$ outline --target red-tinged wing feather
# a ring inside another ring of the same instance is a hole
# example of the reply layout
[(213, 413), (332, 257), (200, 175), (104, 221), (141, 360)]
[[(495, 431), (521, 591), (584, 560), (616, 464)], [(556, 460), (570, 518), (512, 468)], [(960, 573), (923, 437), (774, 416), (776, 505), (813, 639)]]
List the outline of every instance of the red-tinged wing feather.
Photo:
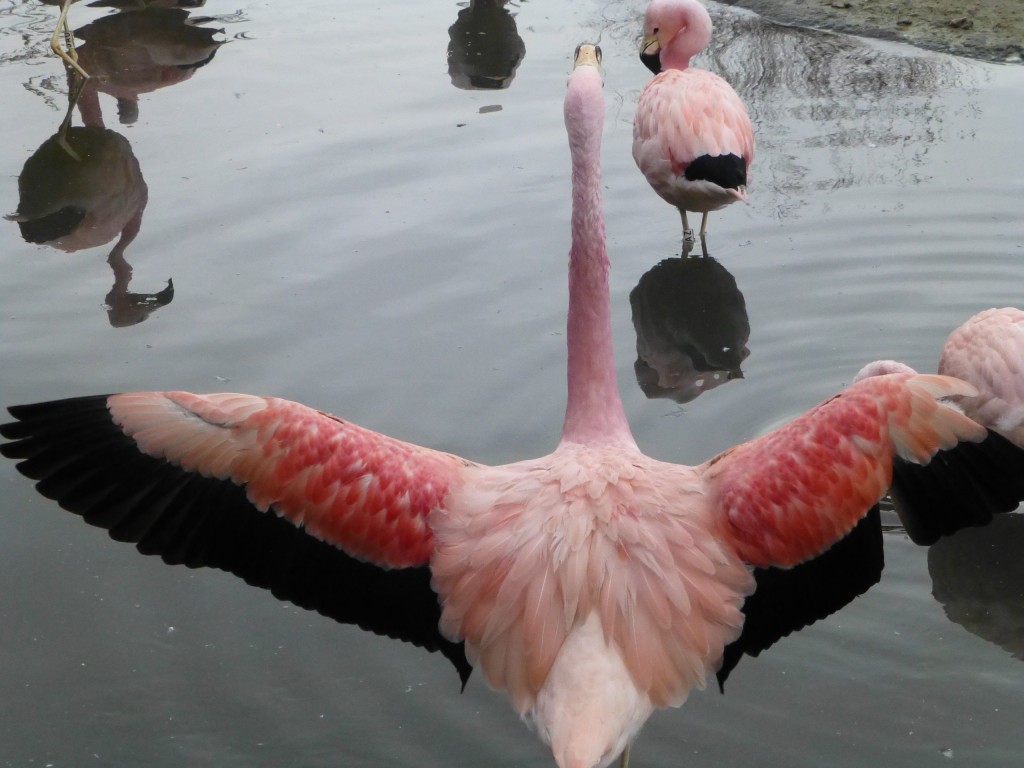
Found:
[(431, 585), (430, 567), (388, 568), (358, 560), (280, 516), (259, 510), (247, 496), (245, 486), (181, 468), (160, 457), (148, 456), (114, 423), (108, 405), (109, 396), (101, 395), (11, 407), (15, 422), (0, 425), (0, 435), (10, 441), (0, 444), (0, 455), (19, 460), (17, 470), (37, 481), (37, 490), (91, 525), (106, 529), (114, 540), (134, 543), (142, 554), (160, 556), (166, 563), (222, 569), (297, 605), (345, 623), (442, 653), (452, 662), (464, 684), (470, 672), (461, 643), (450, 642), (439, 634), (440, 605)]
[(434, 541), (425, 517), (441, 503), (468, 463), (452, 455), (398, 441), (291, 401), (240, 394), (196, 395), (184, 392), (148, 392), (111, 395), (106, 402), (113, 420), (143, 453), (193, 472), (243, 485), (251, 502), (261, 510), (271, 509), (323, 540), (358, 558), (393, 568), (428, 563)]
[(955, 378), (894, 374), (866, 379), (777, 430), (721, 454), (702, 467), (710, 501), (719, 512), (723, 532), (744, 560), (756, 566), (792, 566), (820, 553), (847, 534), (889, 488), (894, 456), (925, 465), (938, 450), (951, 448), (960, 441), (978, 442), (986, 436), (986, 430), (954, 409), (939, 403), (936, 398), (973, 394), (975, 389)]

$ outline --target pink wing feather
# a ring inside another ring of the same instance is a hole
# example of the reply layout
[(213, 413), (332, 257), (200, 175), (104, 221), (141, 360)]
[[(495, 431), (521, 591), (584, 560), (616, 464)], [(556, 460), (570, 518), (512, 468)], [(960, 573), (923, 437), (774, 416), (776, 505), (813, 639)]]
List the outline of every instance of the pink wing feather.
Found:
[(146, 392), (111, 395), (107, 404), (114, 421), (142, 452), (189, 471), (243, 485), (251, 502), (261, 510), (271, 509), (352, 556), (392, 568), (428, 563), (433, 547), (433, 536), (425, 517), (442, 502), (468, 462), (452, 455), (398, 441), (291, 401), (240, 394), (195, 395), (187, 392)]
[(701, 467), (712, 505), (717, 509), (724, 533), (744, 560), (756, 566), (793, 566), (822, 552), (851, 530), (858, 521), (885, 493), (892, 480), (892, 464), (894, 455), (925, 465), (938, 450), (951, 447), (960, 441), (980, 442), (986, 435), (985, 429), (953, 408), (940, 404), (935, 398), (975, 394), (972, 386), (953, 378), (929, 375), (894, 374), (866, 379), (777, 430), (721, 454)]
[(690, 68), (684, 70), (666, 70), (655, 77), (643, 90), (637, 106), (634, 137), (634, 156), (643, 171), (642, 159), (671, 158), (674, 172), (678, 174), (694, 159), (705, 154), (714, 156), (732, 153), (744, 158), (748, 171), (754, 156), (754, 137), (746, 107), (734, 90), (723, 78), (705, 70)]

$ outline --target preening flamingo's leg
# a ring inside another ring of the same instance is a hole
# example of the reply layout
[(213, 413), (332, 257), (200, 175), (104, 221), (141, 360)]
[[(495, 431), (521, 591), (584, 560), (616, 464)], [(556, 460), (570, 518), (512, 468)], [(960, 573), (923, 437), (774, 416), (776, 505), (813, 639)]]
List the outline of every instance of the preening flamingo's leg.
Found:
[(708, 212), (704, 212), (702, 218), (702, 223), (699, 232), (702, 243), (705, 237), (708, 217)]
[(701, 247), (702, 257), (707, 258), (709, 254), (707, 249), (706, 240), (703, 231), (701, 231), (700, 236), (700, 241)]
[(630, 746), (631, 745), (627, 744), (620, 757), (620, 761), (619, 762), (620, 768), (628, 768), (629, 758)]
[[(51, 40), (51, 49), (56, 54), (84, 78), (88, 79), (89, 75), (77, 62), (77, 53), (74, 48), (73, 34), (67, 18), (70, 5), (74, 0), (62, 0), (60, 15)], [(60, 46), (60, 39), (62, 32), (65, 39), (66, 50)]]

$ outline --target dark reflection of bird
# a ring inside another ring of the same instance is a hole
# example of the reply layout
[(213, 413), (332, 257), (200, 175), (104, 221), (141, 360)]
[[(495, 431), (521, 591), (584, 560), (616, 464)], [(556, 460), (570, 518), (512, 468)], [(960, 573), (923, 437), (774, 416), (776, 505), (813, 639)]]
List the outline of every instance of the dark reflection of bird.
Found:
[[(51, 49), (58, 56), (82, 78), (87, 79), (89, 76), (86, 70), (80, 66), (74, 43), (74, 36), (68, 18), (70, 6), (79, 0), (39, 0), (46, 5), (60, 6), (60, 13), (51, 40)], [(64, 40), (64, 47), (60, 46), (62, 36)]]
[(447, 56), (451, 83), (458, 88), (491, 90), (508, 88), (514, 78), (516, 70), (525, 56), (525, 45), (518, 33), (515, 18), (506, 8), (507, 0), (470, 0), (468, 7), (459, 11), (456, 22), (449, 28), (449, 42)]
[[(3, 456), (21, 459), (18, 470), (39, 481), (38, 489), (112, 534), (177, 563), (201, 560), (208, 536), (231, 536), (219, 514), (225, 506), (251, 516), (271, 511), (360, 560), (391, 568), (427, 566), (441, 605), (440, 629), (447, 638), (464, 640), (468, 656), (550, 745), (559, 768), (607, 767), (627, 747), (656, 707), (681, 705), (692, 687), (701, 687), (742, 625), (742, 601), (755, 585), (747, 566), (791, 566), (818, 555), (853, 528), (885, 491), (896, 454), (925, 463), (941, 450), (956, 455), (961, 441), (984, 440), (986, 430), (938, 400), (968, 390), (956, 379), (934, 376), (879, 376), (853, 386), (784, 426), (694, 467), (664, 463), (641, 454), (629, 428), (618, 389), (613, 352), (600, 162), (605, 107), (597, 48), (581, 45), (566, 93), (564, 110), (573, 170), (567, 357), (567, 402), (561, 440), (549, 456), (493, 467), (400, 441), (287, 400), (229, 393), (141, 392), (12, 407), (17, 422), (1, 426)], [(263, 542), (242, 529), (234, 540), (236, 557), (262, 557)], [(290, 562), (262, 565), (288, 574)]]
[(173, 284), (155, 294), (132, 294), (128, 292), (131, 269), (124, 260), (124, 252), (138, 234), (148, 197), (148, 189), (128, 139), (115, 132), (98, 126), (73, 127), (64, 125), (58, 133), (46, 140), (26, 162), (18, 179), (19, 201), (17, 211), (6, 218), (17, 223), (26, 242), (46, 245), (68, 253), (104, 245), (117, 238), (108, 260), (115, 276), (114, 285), (107, 297), (108, 314), (112, 325), (121, 326), (139, 323), (155, 309), (170, 302), (173, 297)]
[(685, 242), (693, 242), (693, 233), (688, 224), (687, 211), (703, 213), (699, 237), (704, 244), (708, 214), (739, 200), (746, 200), (747, 175), (754, 156), (753, 128), (743, 101), (724, 79), (709, 71), (690, 66), (690, 61), (710, 43), (713, 23), (705, 7), (695, 0), (651, 0), (644, 17), (641, 59), (656, 75), (639, 96), (634, 121), (633, 158), (656, 193), (680, 211)]
[(638, 383), (648, 398), (670, 398), (679, 403), (689, 402), (704, 392), (743, 376), (741, 364), (749, 354), (747, 346), (750, 328), (744, 299), (732, 275), (712, 257), (668, 258), (644, 274), (629, 296), (636, 335), (637, 358), (634, 368)]
[[(78, 52), (74, 44), (74, 36), (68, 20), (70, 6), (80, 0), (39, 0), (44, 4), (60, 7), (60, 14), (51, 41), (51, 49), (84, 79), (88, 79), (90, 74), (78, 60)], [(95, 0), (87, 4), (91, 7), (107, 7), (125, 10), (140, 10), (150, 8), (197, 8), (205, 5), (205, 0)], [(62, 36), (66, 47), (60, 45)]]
[(1018, 659), (1024, 660), (1024, 537), (1024, 514), (1011, 514), (994, 519), (988, 526), (964, 530), (933, 545), (928, 552), (928, 568), (933, 584), (933, 596), (943, 607), (948, 618), (973, 634), (997, 645)]
[[(1009, 307), (982, 311), (951, 332), (944, 345), (938, 367), (939, 374), (959, 377), (974, 387), (975, 394), (956, 398), (957, 403), (967, 415), (1019, 448), (1024, 448), (1024, 311)], [(1007, 502), (1001, 505), (975, 506), (975, 499), (989, 496), (991, 477), (978, 476), (972, 484), (960, 484), (936, 480), (933, 475), (934, 468), (941, 465), (941, 459), (925, 468), (898, 460), (895, 465), (892, 498), (910, 537), (917, 543), (930, 544), (939, 537), (961, 528), (964, 510), (974, 510), (971, 516), (974, 525), (983, 525), (991, 519), (990, 510), (1010, 511), (1018, 505)], [(866, 365), (857, 375), (855, 381), (886, 374), (914, 374), (913, 369), (899, 361), (881, 360)], [(1024, 476), (1016, 475), (1017, 486), (1024, 489)]]
[(75, 34), (85, 42), (78, 49), (78, 62), (89, 71), (91, 78), (84, 86), (81, 101), (84, 109), (97, 92), (108, 94), (117, 99), (120, 123), (129, 125), (138, 119), (138, 95), (177, 84), (191, 78), (195, 71), (209, 63), (224, 42), (214, 39), (222, 30), (198, 26), (211, 20), (207, 18), (190, 18), (188, 10), (147, 6), (103, 17), (76, 30)]

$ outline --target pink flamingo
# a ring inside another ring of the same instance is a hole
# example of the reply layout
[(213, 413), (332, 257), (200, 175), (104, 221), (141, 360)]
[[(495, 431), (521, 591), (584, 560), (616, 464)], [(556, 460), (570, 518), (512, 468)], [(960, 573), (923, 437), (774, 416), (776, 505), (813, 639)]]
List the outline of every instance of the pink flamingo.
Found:
[(652, 0), (645, 13), (641, 59), (656, 75), (644, 89), (639, 99), (634, 120), (633, 158), (653, 189), (666, 201), (679, 209), (682, 218), (685, 243), (694, 241), (687, 219), (687, 211), (703, 213), (699, 235), (704, 243), (708, 214), (738, 200), (746, 200), (747, 175), (754, 156), (753, 128), (744, 103), (725, 79), (708, 71), (690, 67), (690, 59), (709, 44), (713, 24), (705, 7), (695, 0)]
[[(959, 378), (973, 385), (978, 392), (974, 395), (958, 398), (958, 405), (972, 419), (1005, 437), (1019, 447), (1024, 447), (1024, 311), (1011, 307), (988, 309), (975, 314), (949, 334), (941, 352), (938, 368), (940, 374)], [(917, 373), (908, 365), (892, 360), (879, 360), (864, 366), (855, 378), (855, 382), (872, 376), (896, 373)]]
[[(976, 314), (950, 333), (943, 347), (938, 366), (939, 373), (966, 381), (975, 388), (975, 395), (956, 397), (956, 402), (966, 415), (989, 429), (992, 434), (987, 441), (989, 452), (999, 450), (1006, 469), (1013, 460), (1010, 445), (1024, 449), (1024, 312), (1015, 307), (987, 309)], [(897, 459), (891, 495), (910, 536), (918, 543), (930, 544), (966, 524), (981, 525), (991, 521), (991, 511), (1008, 511), (1017, 506), (1006, 499), (983, 505), (978, 505), (978, 499), (991, 498), (1004, 483), (979, 476), (972, 483), (953, 488), (931, 477), (927, 468), (906, 465)], [(877, 375), (917, 373), (910, 367), (894, 360), (879, 360), (867, 365), (854, 378), (855, 383)], [(1012, 474), (1019, 486), (1024, 487), (1024, 479), (1017, 470)], [(932, 471), (944, 462), (932, 462)]]
[[(681, 705), (692, 687), (701, 688), (742, 626), (741, 604), (754, 587), (749, 565), (790, 566), (820, 553), (851, 530), (888, 487), (894, 456), (925, 463), (938, 451), (985, 438), (985, 429), (935, 398), (973, 394), (975, 389), (953, 378), (902, 374), (866, 379), (777, 430), (693, 467), (660, 462), (641, 453), (631, 434), (617, 388), (613, 351), (599, 155), (605, 108), (597, 47), (579, 47), (565, 98), (565, 118), (572, 158), (572, 206), (569, 275), (567, 403), (561, 441), (550, 455), (502, 466), (487, 466), (373, 432), (298, 403), (254, 395), (141, 392), (12, 407), (17, 422), (0, 427), (9, 442), (0, 447), (46, 493), (122, 540), (153, 542), (165, 536), (181, 547), (201, 546), (205, 528), (217, 526), (218, 506), (196, 511), (195, 480), (243, 490), (253, 508), (277, 514), (356, 558), (394, 569), (429, 564), (446, 636), (464, 641), (469, 658), (550, 746), (559, 768), (605, 767), (626, 749), (655, 708)], [(133, 471), (120, 470), (130, 453)]]

